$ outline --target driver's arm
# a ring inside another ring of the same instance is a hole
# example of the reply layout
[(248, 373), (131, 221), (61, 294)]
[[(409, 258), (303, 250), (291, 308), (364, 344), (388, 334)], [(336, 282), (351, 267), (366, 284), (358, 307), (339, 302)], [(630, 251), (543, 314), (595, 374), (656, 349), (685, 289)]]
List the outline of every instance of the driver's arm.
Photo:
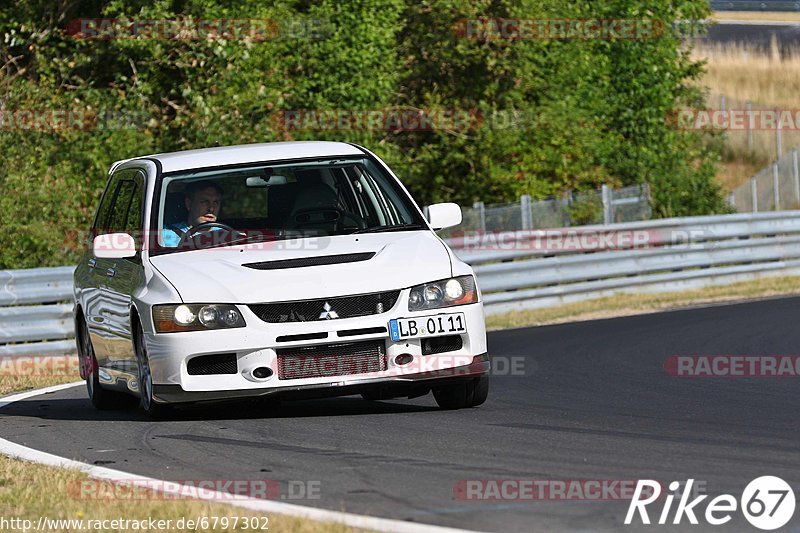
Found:
[(162, 246), (173, 248), (178, 246), (183, 236), (189, 229), (188, 224), (177, 224), (163, 230), (162, 235)]

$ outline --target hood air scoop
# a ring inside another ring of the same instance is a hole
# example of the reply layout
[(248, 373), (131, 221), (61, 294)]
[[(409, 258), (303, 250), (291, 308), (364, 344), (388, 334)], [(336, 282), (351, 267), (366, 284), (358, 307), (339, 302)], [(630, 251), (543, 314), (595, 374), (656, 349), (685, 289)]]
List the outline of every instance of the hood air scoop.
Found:
[(258, 270), (271, 270), (328, 265), (347, 263), (365, 261), (371, 259), (375, 254), (375, 252), (366, 252), (362, 253), (357, 253), (322, 256), (314, 256), (301, 258), (253, 263), (243, 264), (242, 266)]

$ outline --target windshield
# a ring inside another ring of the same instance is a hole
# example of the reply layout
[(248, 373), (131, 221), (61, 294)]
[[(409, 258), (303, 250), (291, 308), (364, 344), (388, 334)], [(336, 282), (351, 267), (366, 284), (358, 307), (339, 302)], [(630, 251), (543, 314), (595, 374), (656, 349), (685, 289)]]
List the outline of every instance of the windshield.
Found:
[(253, 242), (374, 232), (427, 229), (415, 206), (395, 180), (368, 158), (336, 159), (220, 170), (200, 170), (165, 176), (162, 183), (158, 219), (158, 248), (160, 252), (181, 251)]

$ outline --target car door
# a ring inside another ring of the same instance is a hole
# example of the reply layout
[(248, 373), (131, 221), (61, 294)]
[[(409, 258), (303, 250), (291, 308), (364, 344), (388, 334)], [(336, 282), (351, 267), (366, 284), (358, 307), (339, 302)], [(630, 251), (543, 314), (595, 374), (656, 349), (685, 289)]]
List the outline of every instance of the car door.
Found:
[(97, 275), (104, 276), (102, 288), (104, 302), (103, 311), (103, 321), (109, 334), (107, 345), (106, 367), (135, 377), (137, 373), (135, 355), (133, 349), (130, 313), (133, 294), (144, 282), (141, 254), (144, 186), (145, 182), (144, 171), (137, 169), (127, 169), (119, 171), (119, 182), (108, 229), (109, 233), (127, 233), (133, 237), (137, 244), (137, 254), (129, 258), (103, 260), (103, 264)]
[(82, 308), (97, 360), (100, 366), (104, 366), (107, 350), (106, 346), (109, 335), (104, 319), (105, 314), (103, 308), (105, 304), (103, 296), (103, 287), (105, 283), (104, 260), (96, 257), (93, 250), (92, 243), (94, 237), (108, 233), (108, 225), (118, 187), (119, 180), (117, 175), (112, 175), (109, 180), (100, 202), (90, 233), (87, 252), (84, 256), (76, 271), (76, 282), (81, 286), (81, 294)]

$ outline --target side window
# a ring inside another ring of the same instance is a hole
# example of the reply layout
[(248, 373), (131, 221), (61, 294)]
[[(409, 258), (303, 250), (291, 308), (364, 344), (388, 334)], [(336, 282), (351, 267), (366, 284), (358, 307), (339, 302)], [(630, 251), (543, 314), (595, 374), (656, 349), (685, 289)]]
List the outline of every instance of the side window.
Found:
[(124, 232), (126, 228), (127, 217), (135, 187), (135, 182), (126, 179), (121, 181), (118, 186), (112, 206), (108, 224), (108, 233)]
[(107, 233), (108, 223), (109, 216), (119, 181), (118, 179), (118, 175), (111, 177), (102, 196), (100, 204), (96, 213), (94, 224), (92, 230), (93, 236), (101, 235)]
[(144, 176), (141, 171), (133, 169), (117, 171), (112, 177), (101, 202), (95, 222), (94, 235), (99, 235), (118, 232), (128, 232), (141, 244), (143, 194), (144, 190)]
[(141, 172), (137, 171), (133, 178), (134, 185), (125, 224), (125, 232), (133, 236), (136, 242), (137, 250), (141, 250), (142, 246), (143, 232), (142, 222), (143, 204), (143, 196), (145, 189), (144, 180), (144, 176)]
[(141, 191), (138, 186), (134, 183), (131, 199), (126, 219), (125, 230), (127, 233), (134, 234), (141, 231), (141, 220), (142, 204)]

